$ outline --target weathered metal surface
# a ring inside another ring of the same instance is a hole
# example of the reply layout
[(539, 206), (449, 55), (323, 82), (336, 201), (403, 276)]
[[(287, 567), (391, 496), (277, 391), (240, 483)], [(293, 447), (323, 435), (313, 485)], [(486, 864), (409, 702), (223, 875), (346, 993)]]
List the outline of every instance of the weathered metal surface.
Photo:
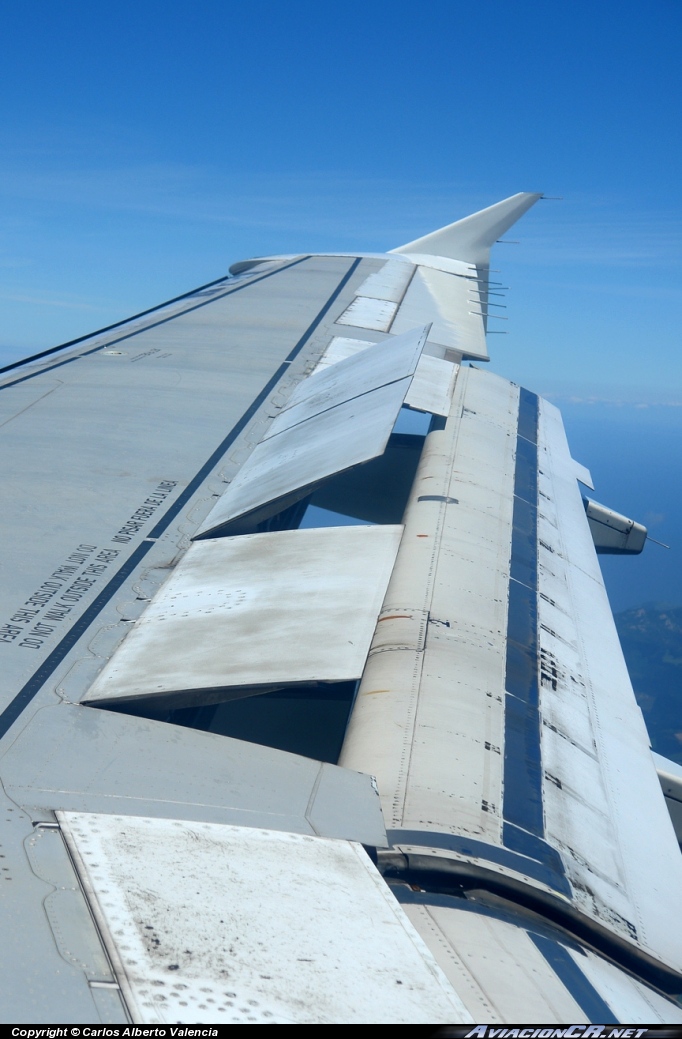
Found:
[(472, 902), (457, 909), (457, 899), (422, 896), (402, 893), (398, 889), (398, 896), (408, 917), (433, 950), (435, 958), (477, 1022), (496, 1023), (502, 1021), (544, 1024), (548, 1022), (655, 1023), (682, 1023), (682, 1008), (591, 951), (581, 949), (539, 922), (514, 915), (512, 906), (489, 909)]
[(484, 320), (478, 307), (472, 305), (470, 301), (470, 287), (476, 284), (475, 278), (476, 272), (462, 264), (462, 273), (455, 273), (424, 265), (419, 265), (391, 326), (391, 332), (399, 334), (425, 320), (424, 315), (429, 314), (433, 325), (428, 340), (455, 351), (461, 356), (484, 360), (488, 359)]
[(316, 366), (312, 374), (319, 372), (329, 366), (337, 363), (369, 347), (375, 345), (373, 341), (343, 337), (339, 336), (334, 336)]
[(397, 257), (388, 260), (380, 269), (369, 276), (357, 289), (358, 296), (376, 298), (382, 300), (398, 302), (400, 301), (414, 272), (414, 267), (408, 258)]
[(669, 926), (670, 918), (682, 918), (682, 863), (648, 746), (648, 737), (622, 655), (558, 409), (543, 400), (540, 412), (538, 551), (539, 584), (538, 611), (541, 656), (543, 797), (548, 840), (560, 851), (576, 900), (583, 911), (679, 970), (682, 965), (682, 942)]
[(254, 513), (256, 517), (280, 512), (282, 501), (303, 497), (307, 490), (328, 477), (375, 457), (383, 452), (410, 384), (408, 377), (332, 408), (259, 443), (199, 529), (199, 535), (205, 536), (218, 531), (244, 516)]
[[(186, 546), (212, 501), (267, 427), (275, 402), (280, 404), (329, 341), (334, 314), (346, 307), (365, 265), (351, 257), (293, 258), (289, 265), (232, 280), (5, 375), (0, 383), (1, 437), (3, 463), (2, 570), (0, 634), (0, 782), (11, 777), (27, 796), (3, 800), (2, 866), (12, 878), (0, 882), (13, 896), (0, 902), (0, 930), (12, 939), (0, 943), (3, 1018), (8, 1021), (63, 1023), (115, 1022), (118, 996), (113, 990), (90, 987), (83, 970), (61, 957), (43, 905), (53, 888), (31, 873), (23, 841), (34, 832), (32, 823), (51, 820), (49, 805), (61, 799), (81, 808), (91, 795), (88, 783), (97, 772), (99, 809), (118, 801), (121, 811), (136, 810), (145, 791), (155, 790), (153, 812), (172, 814), (171, 784), (178, 802), (195, 797), (197, 777), (204, 776), (205, 805), (216, 785), (192, 731), (110, 715), (111, 725), (87, 725), (105, 713), (77, 707), (80, 720), (44, 733), (44, 743), (21, 738), (32, 718), (49, 718), (46, 706), (79, 699), (127, 629), (125, 618), (135, 617)], [(52, 769), (50, 796), (32, 796), (31, 769), (40, 770), (42, 757)], [(138, 727), (130, 753), (123, 753), (116, 721)], [(155, 759), (167, 789), (142, 768)], [(186, 769), (174, 764), (186, 743), (192, 744)], [(219, 765), (221, 740), (216, 736), (211, 768)], [(69, 779), (82, 768), (83, 786), (71, 788)], [(5, 753), (23, 749), (8, 768)], [(172, 734), (156, 741), (158, 727)], [(339, 799), (354, 802), (347, 790)], [(137, 779), (125, 788), (128, 773)]]
[(665, 998), (658, 992), (619, 970), (617, 966), (596, 955), (590, 950), (579, 950), (574, 948), (568, 950), (571, 959), (613, 1010), (618, 1020), (624, 1022), (667, 1024), (682, 1024), (682, 1008), (678, 1002)]
[(388, 331), (397, 309), (397, 304), (389, 300), (379, 299), (371, 297), (356, 296), (352, 303), (337, 319), (337, 324), (346, 325), (378, 331)]
[(517, 923), (474, 912), (435, 905), (416, 905), (406, 904), (402, 907), (418, 931), (426, 940), (449, 980), (461, 995), (467, 1008), (477, 1022), (521, 1021), (525, 1023), (566, 1022), (590, 1022), (589, 1018), (561, 983), (524, 928)]
[(362, 849), (356, 844), (270, 831), (145, 818), (59, 813), (59, 820), (74, 857), (134, 1021), (149, 1024), (186, 1023), (416, 1023), (472, 1021), (462, 1003)]
[[(419, 359), (410, 388), (405, 398), (405, 403), (415, 409), (441, 415), (448, 415), (450, 407), (458, 366), (449, 361), (422, 353)], [(318, 373), (346, 358), (357, 354), (375, 344), (365, 340), (350, 339), (342, 337), (334, 337), (319, 362), (313, 374)]]
[(286, 531), (196, 542), (154, 598), (86, 695), (86, 702), (96, 703), (145, 698), (167, 701), (171, 694), (176, 705), (225, 701), (264, 688), (303, 682), (329, 682), (356, 679), (361, 674), (384, 593), (400, 541), (402, 526), (360, 526)]
[[(647, 746), (647, 736), (627, 676), (558, 411), (534, 396), (486, 373), (462, 369), (446, 430), (429, 434), (405, 519), (405, 532), (340, 759), (344, 765), (376, 773), (393, 845), (411, 853), (428, 853), (473, 862), (503, 876), (523, 875), (523, 883), (567, 900), (608, 935), (679, 971), (682, 946), (667, 924), (671, 913), (682, 915), (682, 867)], [(655, 842), (663, 849), (661, 860), (650, 860), (647, 849)]]
[[(185, 303), (183, 313), (167, 321), (165, 313), (140, 332), (135, 324), (94, 340), (66, 354), (9, 374), (0, 384), (0, 398), (12, 419), (0, 428), (3, 464), (1, 628), (2, 672), (0, 711), (33, 679), (87, 609), (92, 607), (118, 572), (142, 577), (150, 562), (166, 568), (225, 487), (224, 474), (230, 477), (261, 437), (279, 400), (287, 397), (309, 363), (306, 358), (320, 353), (330, 336), (320, 320), (347, 297), (334, 301), (353, 265), (352, 259), (307, 260), (272, 274), (223, 286), (222, 295), (201, 296)], [(121, 618), (115, 612), (104, 620), (95, 611), (79, 654), (75, 641), (70, 652), (84, 658), (101, 625)], [(128, 584), (123, 602), (137, 597)], [(144, 541), (151, 533), (165, 543)]]
[(459, 366), (446, 360), (422, 354), (410, 388), (404, 402), (414, 409), (443, 416), (449, 415), (456, 378)]
[(3, 781), (13, 804), (46, 820), (55, 809), (177, 818), (207, 822), (228, 823), (353, 840), (372, 846), (387, 845), (379, 801), (371, 777), (264, 746), (142, 718), (65, 703), (38, 712), (14, 742), (3, 760)]
[[(513, 490), (513, 446), (509, 435), (516, 425), (518, 389), (498, 378), (464, 367), (459, 373), (451, 417), (444, 430), (429, 434), (405, 518), (405, 531), (340, 759), (347, 765), (376, 774), (388, 826), (482, 835), (493, 841), (500, 840), (502, 783), (501, 757), (507, 599)], [(425, 614), (429, 625), (414, 627)]]
[[(681, 862), (617, 644), (576, 482), (591, 483), (588, 471), (570, 458), (556, 414), (532, 394), (469, 368), (460, 370), (447, 428), (430, 433), (406, 518), (405, 544), (381, 611), (355, 722), (367, 721), (366, 734), (352, 729), (347, 745), (367, 772), (377, 769), (392, 832), (386, 837), (370, 776), (204, 732), (78, 705), (90, 685), (141, 622), (167, 573), (181, 574), (188, 545), (217, 498), (228, 512), (242, 479), (266, 498), (246, 505), (245, 525), (297, 498), (328, 475), (381, 454), (402, 399), (414, 407), (431, 358), (485, 357), (487, 254), (491, 236), (536, 197), (525, 194), (405, 247), (399, 256), (281, 257), (245, 262), (238, 279), (222, 280), (33, 366), (21, 367), (0, 384), (0, 428), (5, 469), (0, 774), (4, 823), (0, 885), (15, 896), (0, 903), (0, 927), (14, 939), (2, 947), (3, 1007), (9, 1020), (63, 1022), (120, 1021), (124, 1009), (54, 830), (39, 831), (61, 809), (123, 815), (109, 850), (146, 815), (153, 827), (180, 833), (208, 824), (247, 826), (249, 848), (262, 831), (278, 831), (263, 858), (262, 883), (238, 909), (246, 940), (265, 934), (247, 970), (258, 964), (272, 932), (288, 938), (308, 910), (314, 939), (343, 930), (356, 894), (344, 862), (314, 859), (315, 899), (301, 885), (301, 859), (278, 874), (283, 857), (270, 852), (315, 834), (380, 846), (379, 862), (401, 862), (414, 920), (476, 1019), (506, 1020), (536, 1006), (538, 1019), (675, 1020), (669, 1002), (617, 968), (616, 961), (672, 990), (678, 983)], [(318, 398), (316, 416), (298, 421), (295, 409), (326, 389), (309, 376), (328, 346), (327, 361), (431, 320), (435, 323), (416, 374), (378, 389), (340, 404)], [(214, 951), (215, 921), (206, 906), (230, 895), (206, 851), (204, 874), (178, 853), (157, 894), (160, 908), (171, 887), (184, 895), (175, 939), (197, 935), (200, 979)], [(374, 907), (363, 902), (366, 918), (352, 934), (352, 964), (322, 977), (325, 1000), (344, 1000), (339, 1020), (348, 1021)], [(185, 612), (208, 626), (240, 613), (229, 605), (234, 588), (215, 579), (186, 590)], [(572, 929), (577, 943), (558, 940), (500, 906), (500, 891)], [(148, 847), (124, 851), (126, 900), (138, 898), (137, 880), (163, 861)], [(255, 650), (273, 640), (280, 659), (289, 660), (281, 604)], [(433, 1021), (441, 996), (407, 1008), (396, 1020)], [(372, 1006), (396, 1005), (383, 974), (370, 982)], [(193, 1022), (215, 1011), (204, 991), (181, 1011)], [(290, 943), (275, 950), (278, 967), (301, 969)], [(180, 660), (174, 677), (201, 673), (201, 661)], [(394, 953), (366, 945), (373, 966)], [(242, 876), (260, 877), (247, 854), (240, 859)], [(339, 567), (353, 570), (353, 551), (338, 552)], [(211, 643), (204, 654), (208, 663), (228, 651)], [(497, 892), (496, 909), (485, 903), (486, 884)], [(307, 987), (309, 1006), (321, 1006), (316, 988)], [(346, 609), (354, 617), (364, 583)], [(277, 992), (296, 992), (285, 974)], [(661, 777), (670, 801), (678, 787)], [(447, 885), (460, 894), (453, 911)], [(260, 449), (280, 441), (269, 459)], [(272, 423), (288, 411), (279, 434)]]
[(414, 374), (421, 354), (429, 327), (414, 329), (404, 335), (395, 337), (353, 354), (337, 364), (316, 373), (314, 378), (308, 378), (301, 381), (267, 432), (266, 438), (273, 437), (294, 425), (308, 420), (339, 405)]

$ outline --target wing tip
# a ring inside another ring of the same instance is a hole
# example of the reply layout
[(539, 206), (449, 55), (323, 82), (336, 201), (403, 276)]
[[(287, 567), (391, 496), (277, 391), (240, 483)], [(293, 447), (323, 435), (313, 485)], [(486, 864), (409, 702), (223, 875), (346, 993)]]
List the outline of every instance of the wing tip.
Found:
[(497, 239), (503, 234), (536, 202), (543, 197), (543, 193), (520, 192), (486, 208), (390, 251), (394, 253), (417, 253), (437, 255), (482, 266), (488, 266), (490, 249)]

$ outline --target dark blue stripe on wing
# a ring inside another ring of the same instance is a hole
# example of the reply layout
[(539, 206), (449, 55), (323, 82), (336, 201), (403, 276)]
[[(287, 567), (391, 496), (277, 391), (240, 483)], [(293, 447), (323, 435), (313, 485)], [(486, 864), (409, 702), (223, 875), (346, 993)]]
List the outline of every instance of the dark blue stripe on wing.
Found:
[(618, 1020), (609, 1006), (576, 963), (566, 948), (560, 943), (535, 933), (528, 932), (531, 939), (542, 954), (547, 962), (591, 1023), (596, 1024), (619, 1024)]

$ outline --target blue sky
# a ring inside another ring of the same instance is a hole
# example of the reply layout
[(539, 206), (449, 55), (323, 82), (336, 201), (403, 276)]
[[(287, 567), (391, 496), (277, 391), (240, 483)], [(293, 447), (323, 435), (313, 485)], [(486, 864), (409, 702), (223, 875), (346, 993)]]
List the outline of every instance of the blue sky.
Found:
[[(509, 335), (490, 338), (494, 369), (571, 406), (574, 421), (594, 422), (616, 409), (633, 442), (656, 433), (661, 451), (682, 431), (682, 354), (679, 329), (682, 136), (680, 132), (682, 5), (679, 0), (478, 1), (432, 0), (420, 6), (385, 0), (334, 2), (121, 0), (115, 5), (39, 0), (32, 5), (4, 5), (0, 18), (2, 97), (0, 187), (0, 357), (9, 360), (75, 337), (221, 275), (236, 258), (302, 250), (388, 249), (519, 190), (540, 190), (565, 200), (540, 202), (510, 235), (522, 244), (498, 246), (494, 260), (508, 286)], [(642, 506), (662, 515), (656, 501)]]

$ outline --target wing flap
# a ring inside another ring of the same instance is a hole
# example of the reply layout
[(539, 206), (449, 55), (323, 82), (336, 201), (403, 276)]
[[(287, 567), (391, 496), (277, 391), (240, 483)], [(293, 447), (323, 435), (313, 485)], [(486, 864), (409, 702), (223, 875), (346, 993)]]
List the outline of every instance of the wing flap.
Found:
[[(682, 945), (669, 926), (670, 913), (681, 912), (682, 864), (649, 751), (647, 734), (627, 676), (559, 412), (536, 396), (488, 373), (462, 368), (446, 429), (428, 435), (405, 518), (405, 531), (381, 614), (427, 612), (425, 645), (387, 649), (385, 631), (374, 638), (340, 760), (344, 765), (375, 773), (395, 847), (413, 846), (415, 831), (421, 831), (421, 856), (432, 839), (438, 857), (468, 853), (447, 840), (476, 838), (478, 850), (468, 852), (489, 871), (546, 891), (570, 904), (573, 921), (585, 916), (607, 942), (636, 948), (647, 961), (669, 964), (670, 974), (681, 969)], [(518, 857), (501, 859), (495, 847)]]
[(404, 886), (394, 890), (411, 922), (433, 949), (435, 958), (475, 1019), (511, 1022), (598, 1022), (602, 1024), (682, 1022), (682, 1008), (589, 949), (578, 949), (565, 935), (546, 926), (538, 919), (516, 913), (512, 905), (492, 901), (486, 906), (484, 899), (447, 898), (412, 891)]

